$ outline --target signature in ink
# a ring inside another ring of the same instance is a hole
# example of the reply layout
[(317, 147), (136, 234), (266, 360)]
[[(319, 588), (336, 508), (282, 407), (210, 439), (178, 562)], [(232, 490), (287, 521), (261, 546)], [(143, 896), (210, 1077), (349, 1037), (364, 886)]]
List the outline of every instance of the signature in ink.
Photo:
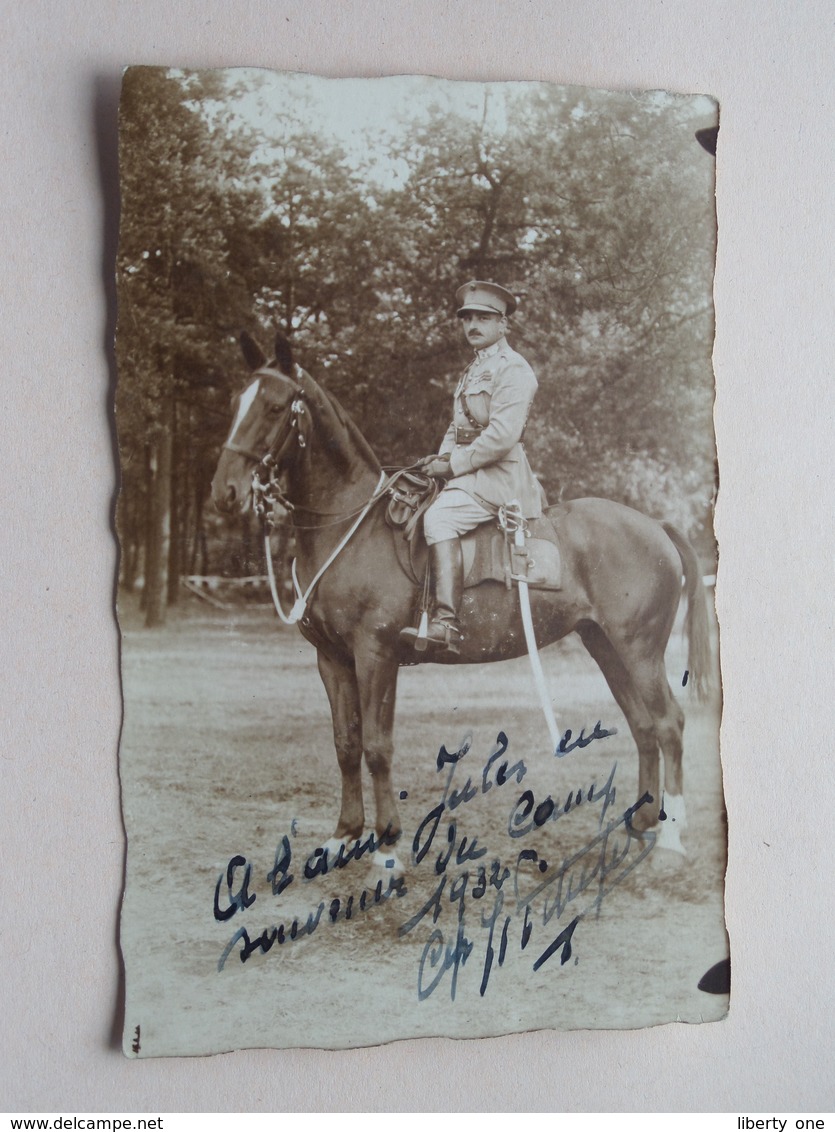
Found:
[[(412, 844), (413, 863), (420, 864), (434, 844), (442, 818), (447, 820), (445, 843), (433, 865), (439, 881), (425, 904), (398, 929), (401, 937), (429, 925), (418, 968), (417, 993), (422, 1002), (447, 981), (451, 1001), (455, 1000), (463, 967), (475, 960), (477, 942), (483, 943), (479, 956), (481, 967), (480, 995), (485, 995), (493, 969), (504, 965), (510, 945), (524, 952), (537, 932), (532, 970), (537, 971), (559, 952), (561, 967), (571, 958), (574, 933), (581, 920), (600, 908), (606, 896), (647, 856), (654, 844), (653, 834), (637, 835), (631, 826), (635, 812), (653, 799), (648, 794), (608, 822), (605, 816), (615, 802), (616, 762), (602, 787), (593, 782), (568, 794), (561, 803), (549, 796), (538, 802), (530, 789), (522, 792), (509, 813), (507, 835), (519, 839), (584, 805), (600, 804), (599, 832), (578, 851), (552, 867), (531, 848), (518, 850), (513, 872), (497, 856), (487, 862), (487, 847), (459, 832), (454, 812), (494, 786), (524, 779), (526, 768), (521, 759), (511, 769), (507, 760), (495, 767), (510, 746), (503, 731), (476, 784), (470, 776), (461, 789), (452, 788), (456, 768), (470, 749), (468, 741), (452, 756), (442, 747), (437, 760), (437, 771), (449, 765), (440, 802), (424, 816), (417, 829)], [(595, 898), (543, 945), (542, 930), (592, 889)], [(588, 736), (582, 731), (575, 744), (580, 747), (614, 733), (598, 726)], [(532, 868), (539, 877), (525, 892), (525, 877)], [(571, 733), (567, 732), (563, 742), (567, 749)], [(625, 832), (625, 845), (617, 836)]]
[[(515, 921), (519, 932), (518, 943), (520, 951), (526, 951), (534, 928), (529, 907), (524, 906), (521, 924), (516, 910), (502, 917), (505, 906), (504, 886), (512, 874), (499, 860), (492, 860), (488, 870), (482, 865), (474, 876), (468, 869), (453, 877), (444, 875), (429, 899), (418, 912), (400, 927), (399, 934), (404, 936), (430, 917), (433, 927), (424, 944), (418, 968), (417, 992), (419, 1001), (424, 1001), (440, 986), (448, 972), (450, 1000), (455, 1001), (460, 970), (472, 956), (475, 946), (474, 940), (467, 936), (466, 916), (468, 901), (476, 903), (491, 895), (480, 914), (477, 924), (486, 933), (479, 995), (485, 996), (494, 962), (500, 967), (504, 964), (509, 944), (510, 930)], [(561, 966), (571, 957), (571, 939), (580, 917), (576, 917), (542, 951), (533, 963), (533, 970), (537, 971), (561, 946)], [(443, 930), (437, 924), (443, 913), (451, 907), (455, 911), (455, 935), (449, 942)], [(500, 937), (496, 945), (497, 929)]]
[[(552, 870), (534, 849), (524, 849), (519, 853), (514, 880), (517, 912), (530, 909), (542, 896), (542, 922), (545, 926), (555, 916), (559, 919), (565, 910), (583, 894), (596, 889), (594, 897), (581, 914), (584, 918), (593, 911), (597, 917), (604, 899), (650, 854), (656, 842), (653, 831), (635, 832), (631, 821), (638, 810), (653, 801), (652, 795), (645, 793), (639, 800), (616, 817), (609, 820), (603, 828), (578, 851), (564, 859)], [(528, 891), (523, 891), (520, 874), (523, 863), (534, 865), (543, 876)], [(637, 855), (631, 852), (636, 845), (638, 849)]]

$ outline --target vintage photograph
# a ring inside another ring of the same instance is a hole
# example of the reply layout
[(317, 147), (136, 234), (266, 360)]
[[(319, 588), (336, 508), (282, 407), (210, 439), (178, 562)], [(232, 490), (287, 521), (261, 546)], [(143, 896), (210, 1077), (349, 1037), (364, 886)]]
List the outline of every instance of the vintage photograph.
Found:
[(713, 424), (716, 103), (704, 95), (422, 78), (336, 79), (253, 70), (195, 71), (133, 66), (124, 75), (121, 103), (116, 414), (120, 454), (118, 605), (124, 709), (119, 768), (128, 850), (120, 939), (126, 974), (124, 1053), (140, 1057), (204, 1054), (254, 1047), (350, 1048), (423, 1035), (474, 1038), (539, 1029), (624, 1028), (721, 1020), (729, 1009), (730, 967), (723, 898), (728, 834), (718, 745), (722, 698), (714, 588), (718, 557), (712, 522), (718, 479)]

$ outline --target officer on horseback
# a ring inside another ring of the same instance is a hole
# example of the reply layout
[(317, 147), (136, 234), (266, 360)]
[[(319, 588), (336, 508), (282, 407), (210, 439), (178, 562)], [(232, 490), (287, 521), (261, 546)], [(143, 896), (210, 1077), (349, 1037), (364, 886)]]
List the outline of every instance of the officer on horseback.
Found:
[[(463, 559), (460, 537), (480, 524), (494, 519), (500, 506), (516, 500), (525, 518), (541, 517), (544, 497), (526, 457), (522, 437), (538, 382), (528, 362), (510, 347), (506, 339), (508, 320), (516, 308), (515, 296), (497, 283), (472, 280), (455, 292), (463, 333), (476, 354), (455, 390), (453, 418), (437, 454), (425, 458), (421, 464), (428, 474), (446, 481), (443, 489), (424, 515), (424, 531), (430, 554), (430, 567), (434, 585), (435, 610), (422, 646), (431, 646), (436, 653), (458, 653), (461, 634), (458, 617), (463, 593)], [(400, 633), (405, 642), (416, 644), (420, 631), (410, 627)]]

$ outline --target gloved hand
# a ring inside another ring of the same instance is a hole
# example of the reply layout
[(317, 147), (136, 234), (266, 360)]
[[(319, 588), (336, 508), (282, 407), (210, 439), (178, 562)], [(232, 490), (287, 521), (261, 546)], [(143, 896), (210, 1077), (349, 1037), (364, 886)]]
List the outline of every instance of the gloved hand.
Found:
[(422, 462), (424, 472), (429, 476), (446, 480), (451, 479), (453, 475), (450, 465), (450, 458), (448, 453), (443, 455), (435, 455), (425, 458)]

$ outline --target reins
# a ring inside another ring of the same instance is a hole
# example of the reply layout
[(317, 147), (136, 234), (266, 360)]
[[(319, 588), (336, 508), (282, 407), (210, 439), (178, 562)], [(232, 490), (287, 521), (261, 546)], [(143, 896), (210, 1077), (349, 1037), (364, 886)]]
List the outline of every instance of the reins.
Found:
[[(331, 553), (303, 592), (299, 583), (296, 570), (296, 558), (291, 562), (291, 577), (296, 597), (295, 602), (289, 614), (284, 614), (278, 594), (269, 535), (276, 524), (271, 513), (275, 503), (279, 503), (292, 513), (293, 506), (271, 477), (266, 484), (261, 482), (257, 467), (253, 473), (254, 510), (261, 521), (264, 534), (264, 548), (269, 584), (274, 606), (279, 617), (284, 624), (294, 624), (303, 617), (309, 600), (320, 579), (344, 549), (374, 505), (391, 492), (396, 483), (404, 473), (416, 470), (417, 465), (391, 470), (389, 474), (383, 469), (374, 492), (359, 509), (344, 514), (334, 522), (321, 524), (313, 527), (300, 526), (293, 520), (294, 529), (322, 529), (355, 517), (355, 521)], [(271, 488), (277, 493), (272, 495)]]
[(359, 526), (372, 507), (385, 493), (388, 483), (385, 473), (381, 471), (380, 478), (373, 494), (359, 512), (355, 521), (316, 573), (303, 593), (299, 583), (296, 570), (296, 558), (291, 563), (291, 574), (296, 600), (288, 616), (282, 609), (277, 590), (269, 536), (273, 525), (271, 520), (263, 517), (265, 555), (271, 594), (276, 612), (283, 623), (289, 625), (297, 623), (304, 615), (309, 600), (320, 579), (344, 549)]

